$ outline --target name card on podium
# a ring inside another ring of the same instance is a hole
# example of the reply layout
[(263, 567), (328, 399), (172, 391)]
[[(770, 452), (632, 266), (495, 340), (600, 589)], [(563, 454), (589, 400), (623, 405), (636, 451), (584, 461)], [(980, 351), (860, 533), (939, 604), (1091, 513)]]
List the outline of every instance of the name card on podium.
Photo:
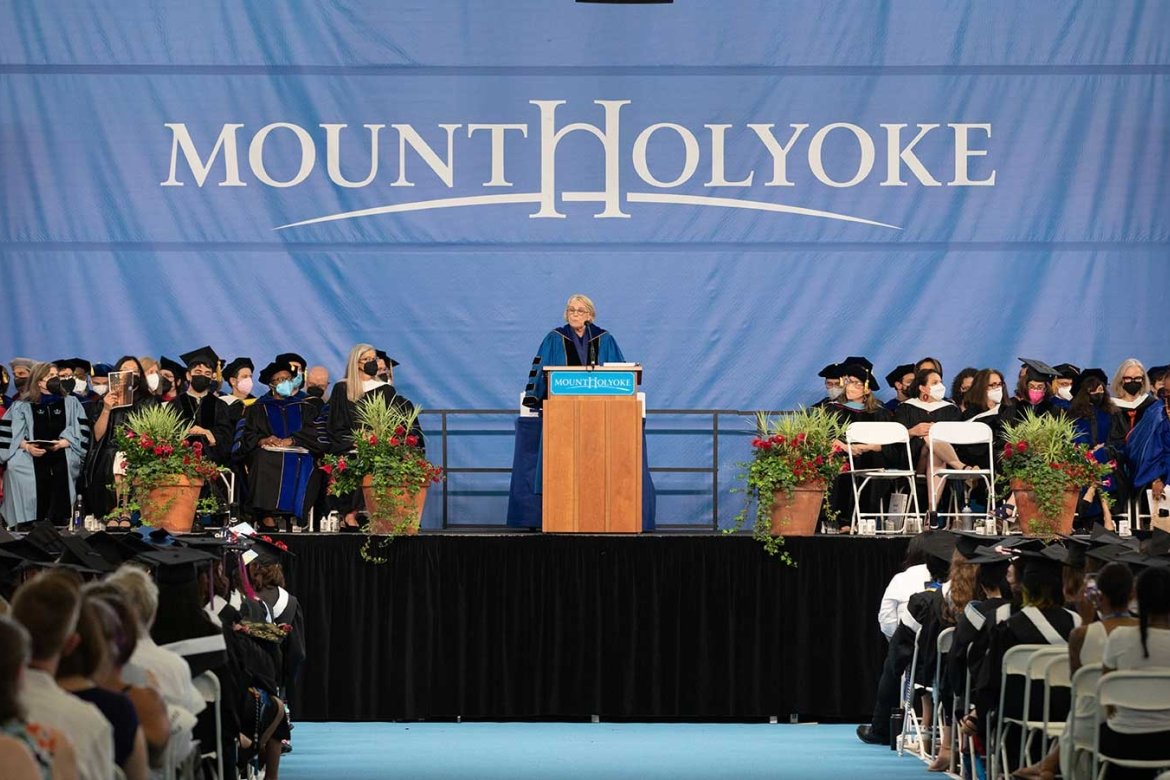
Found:
[(637, 376), (634, 370), (610, 370), (603, 368), (591, 370), (553, 368), (548, 371), (549, 395), (582, 396), (614, 395), (621, 396), (635, 395), (637, 387)]

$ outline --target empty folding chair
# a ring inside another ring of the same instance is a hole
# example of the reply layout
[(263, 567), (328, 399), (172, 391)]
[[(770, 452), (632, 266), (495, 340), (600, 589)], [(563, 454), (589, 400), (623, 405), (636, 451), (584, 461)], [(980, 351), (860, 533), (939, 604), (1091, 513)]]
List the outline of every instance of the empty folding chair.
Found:
[[(1025, 724), (1021, 718), (1007, 718), (1004, 714), (1007, 703), (1007, 690), (1009, 679), (1013, 677), (1022, 678), (1026, 675), (1028, 659), (1034, 651), (1053, 647), (1046, 644), (1028, 644), (1011, 647), (1005, 653), (1002, 661), (998, 703), (995, 716), (995, 728), (993, 738), (986, 747), (990, 780), (999, 780), (1009, 763), (1005, 738), (1008, 726), (1013, 725), (1019, 728)], [(1022, 712), (1024, 703), (1020, 701), (1017, 710)]]
[(205, 759), (214, 757), (217, 771), (216, 780), (226, 780), (224, 772), (224, 752), (222, 742), (222, 711), (221, 707), (222, 689), (218, 678), (212, 671), (206, 671), (193, 679), (193, 684), (207, 703), (213, 707), (215, 728), (215, 737), (214, 750), (204, 750), (200, 756)]
[[(914, 469), (881, 468), (857, 469), (851, 447), (848, 453), (850, 477), (854, 500), (852, 532), (857, 534), (863, 519), (874, 519), (875, 532), (905, 533), (908, 517), (920, 518), (921, 514), (918, 503)], [(880, 509), (876, 512), (864, 512), (861, 508), (861, 495), (867, 485), (876, 480), (883, 481), (905, 482), (908, 490), (908, 510), (911, 505), (914, 511), (901, 514), (900, 523), (895, 522), (896, 527), (885, 528), (885, 520), (895, 517)], [(893, 422), (854, 422), (846, 430), (846, 444), (851, 445), (855, 444), (889, 446), (897, 447), (905, 456), (907, 464), (912, 463), (908, 432), (904, 425)]]
[(1107, 764), (1143, 769), (1160, 770), (1170, 768), (1170, 741), (1147, 741), (1152, 745), (1159, 744), (1160, 750), (1157, 758), (1138, 759), (1116, 754), (1110, 755), (1102, 752), (1100, 741), (1101, 726), (1106, 722), (1105, 710), (1108, 706), (1148, 712), (1164, 712), (1170, 708), (1170, 669), (1153, 670), (1118, 670), (1101, 676), (1097, 685), (1097, 713), (1094, 731), (1093, 778), (1099, 780), (1104, 777)]
[[(983, 445), (986, 449), (986, 458), (991, 467), (974, 469), (940, 469), (933, 472), (933, 477), (940, 477), (947, 481), (965, 481), (969, 479), (980, 479), (987, 489), (988, 501), (986, 513), (980, 513), (986, 517), (993, 517), (995, 511), (993, 434), (989, 426), (982, 422), (970, 421), (966, 422), (939, 422), (931, 425), (929, 439), (929, 462), (934, 464), (935, 442), (953, 445)], [(953, 499), (954, 506), (950, 512), (939, 511), (938, 504), (939, 497), (935, 491), (935, 480), (928, 476), (930, 507), (940, 517), (959, 518), (972, 515), (958, 505), (957, 497)]]

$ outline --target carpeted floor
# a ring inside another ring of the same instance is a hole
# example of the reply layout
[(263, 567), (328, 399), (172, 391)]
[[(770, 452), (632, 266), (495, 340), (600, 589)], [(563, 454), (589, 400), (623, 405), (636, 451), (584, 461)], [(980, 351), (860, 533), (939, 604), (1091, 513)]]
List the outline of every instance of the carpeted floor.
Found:
[(861, 744), (849, 725), (510, 723), (298, 723), (294, 732), (295, 751), (282, 759), (281, 780), (365, 780), (373, 778), (474, 778), (481, 780), (532, 778), (583, 778), (602, 780), (613, 778), (735, 778), (790, 778), (802, 780), (857, 778), (876, 780), (928, 777), (923, 761), (909, 755), (900, 758), (889, 749)]

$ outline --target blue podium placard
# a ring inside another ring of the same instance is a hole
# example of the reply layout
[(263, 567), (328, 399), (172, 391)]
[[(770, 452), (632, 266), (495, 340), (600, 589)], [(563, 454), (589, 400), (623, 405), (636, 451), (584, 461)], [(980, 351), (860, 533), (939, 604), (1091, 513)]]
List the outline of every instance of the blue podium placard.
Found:
[(567, 396), (635, 396), (637, 384), (635, 371), (554, 371), (549, 371), (549, 394)]

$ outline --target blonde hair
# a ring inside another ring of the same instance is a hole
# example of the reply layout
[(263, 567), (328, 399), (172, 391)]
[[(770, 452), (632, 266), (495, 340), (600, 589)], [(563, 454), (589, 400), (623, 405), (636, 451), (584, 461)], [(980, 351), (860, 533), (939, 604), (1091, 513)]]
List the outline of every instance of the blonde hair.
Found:
[(145, 635), (154, 621), (158, 605), (158, 587), (146, 572), (137, 566), (130, 564), (125, 564), (106, 578), (105, 582), (115, 587), (121, 594), (138, 618), (140, 634)]
[(361, 399), (363, 395), (362, 382), (364, 374), (359, 363), (359, 358), (365, 352), (370, 351), (377, 352), (371, 344), (359, 343), (350, 350), (346, 365), (345, 377), (347, 398), (351, 403), (355, 403)]
[(158, 363), (151, 356), (142, 356), (137, 359), (145, 372), (148, 372), (152, 369), (157, 369)]
[(1123, 391), (1122, 386), (1123, 376), (1128, 368), (1135, 366), (1141, 370), (1142, 376), (1142, 389), (1136, 395), (1140, 396), (1143, 393), (1148, 393), (1150, 389), (1148, 377), (1144, 365), (1137, 358), (1127, 358), (1120, 365), (1113, 377), (1110, 387), (1110, 392), (1113, 397), (1118, 398), (1122, 396)]
[[(39, 384), (51, 370), (55, 370), (55, 364), (48, 362), (42, 362), (36, 364), (31, 368), (28, 382), (24, 390), (20, 396), (20, 400), (31, 402), (35, 402), (39, 400), (40, 396)], [(32, 438), (32, 431), (29, 431), (29, 438)]]
[(567, 300), (565, 308), (565, 319), (568, 320), (568, 310), (576, 301), (589, 310), (588, 321), (596, 321), (596, 309), (592, 300), (587, 296), (583, 294), (573, 294)]

